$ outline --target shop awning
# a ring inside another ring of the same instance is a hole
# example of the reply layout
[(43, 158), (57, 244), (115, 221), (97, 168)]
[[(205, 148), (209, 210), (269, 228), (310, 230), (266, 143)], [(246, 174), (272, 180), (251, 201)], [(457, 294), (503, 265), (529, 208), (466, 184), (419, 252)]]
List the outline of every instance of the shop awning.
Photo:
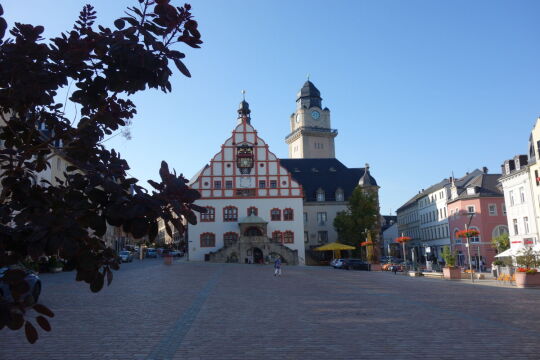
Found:
[(512, 257), (517, 255), (524, 250), (525, 250), (525, 247), (523, 246), (519, 246), (517, 247), (512, 247), (506, 250), (499, 254), (495, 255), (496, 258), (507, 257)]
[(332, 242), (316, 248), (312, 250), (319, 251), (327, 251), (346, 250), (354, 250), (355, 248), (356, 247), (344, 244), (343, 244), (336, 242)]

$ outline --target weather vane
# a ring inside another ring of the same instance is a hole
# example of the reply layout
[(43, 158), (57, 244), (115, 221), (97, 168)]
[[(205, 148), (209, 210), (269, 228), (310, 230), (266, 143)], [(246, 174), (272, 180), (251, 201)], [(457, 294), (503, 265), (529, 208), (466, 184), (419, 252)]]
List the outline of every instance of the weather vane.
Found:
[(308, 72), (307, 76), (307, 80), (308, 82), (310, 78), (310, 74)]
[(243, 98), (244, 102), (245, 100), (245, 95), (246, 91), (244, 90), (241, 91)]

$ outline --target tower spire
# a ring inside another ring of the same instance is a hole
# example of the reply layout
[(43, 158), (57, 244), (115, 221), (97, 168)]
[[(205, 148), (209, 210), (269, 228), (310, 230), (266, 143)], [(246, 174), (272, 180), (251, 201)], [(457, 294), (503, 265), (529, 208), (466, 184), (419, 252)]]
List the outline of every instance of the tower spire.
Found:
[(249, 105), (245, 100), (245, 94), (246, 92), (247, 91), (243, 90), (241, 91), (243, 99), (240, 103), (237, 111), (238, 113), (238, 124), (245, 122), (249, 124), (250, 124), (250, 115), (251, 111), (249, 107)]

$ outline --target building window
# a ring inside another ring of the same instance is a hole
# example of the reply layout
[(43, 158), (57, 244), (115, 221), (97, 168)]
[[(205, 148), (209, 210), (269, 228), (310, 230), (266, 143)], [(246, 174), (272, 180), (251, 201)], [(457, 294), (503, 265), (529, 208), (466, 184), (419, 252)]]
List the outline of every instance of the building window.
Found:
[(256, 216), (258, 216), (258, 208), (257, 208), (253, 206), (247, 208), (247, 216), (251, 216), (249, 215), (254, 214)]
[(221, 189), (221, 185), (222, 185), (221, 181), (214, 181), (214, 188), (217, 189)]
[(506, 209), (506, 206), (504, 202), (502, 205), (502, 209), (503, 215), (507, 216), (505, 215), (507, 215)]
[(227, 180), (225, 183), (225, 188), (228, 189), (232, 189), (233, 187), (233, 182), (231, 180)]
[(283, 235), (283, 243), (294, 243), (294, 233), (291, 231), (285, 231)]
[(200, 235), (200, 247), (215, 247), (215, 234), (211, 233), (204, 233)]
[(325, 193), (323, 189), (318, 189), (316, 193), (316, 200), (319, 202), (324, 202), (325, 200)]
[(304, 223), (308, 223), (308, 214), (309, 213), (305, 212), (303, 214)]
[(337, 189), (336, 192), (335, 197), (336, 201), (344, 201), (344, 194), (342, 189)]
[(514, 234), (517, 235), (519, 234), (518, 227), (517, 219), (513, 219), (513, 222)]
[(201, 222), (214, 222), (215, 220), (215, 211), (214, 207), (212, 207), (208, 206), (207, 208), (206, 206), (207, 212), (205, 213), (201, 213), (200, 216)]
[(513, 206), (514, 206), (514, 197), (513, 190), (511, 190), (510, 192), (509, 190), (510, 205)]
[(456, 244), (460, 244), (462, 243), (462, 239), (457, 236), (457, 234), (460, 230), (459, 229), (455, 229), (454, 232), (454, 240)]
[(476, 213), (475, 212), (475, 207), (473, 205), (469, 205), (468, 207), (467, 205), (467, 211), (469, 215), (472, 214)]
[(265, 189), (266, 187), (266, 181), (264, 180), (260, 180), (259, 183), (259, 188), (261, 189)]
[[(469, 240), (471, 243), (476, 243), (480, 242), (480, 240), (479, 236), (474, 236), (476, 237), (470, 237)], [(473, 227), (469, 228), (472, 229), (478, 230), (477, 228)]]
[(525, 196), (524, 187), (520, 187), (519, 189), (520, 195), (520, 199), (521, 203), (525, 203)]
[(223, 209), (223, 214), (224, 222), (233, 222), (238, 220), (238, 210), (236, 207), (232, 206), (228, 206)]
[(524, 217), (523, 219), (524, 227), (524, 234), (529, 234), (529, 224), (528, 217)]
[(318, 231), (318, 235), (317, 236), (319, 245), (320, 244), (324, 244), (328, 242), (328, 232), (326, 231)]
[(272, 234), (272, 241), (278, 243), (282, 243), (282, 233), (279, 231), (274, 231)]
[(317, 215), (317, 221), (318, 225), (325, 225), (327, 220), (327, 213), (325, 212), (318, 212)]
[(271, 220), (274, 221), (280, 221), (281, 219), (281, 210), (276, 208), (275, 208), (271, 210)]
[(488, 207), (488, 211), (490, 216), (496, 216), (497, 214), (497, 209), (496, 204), (489, 204)]
[(508, 228), (505, 226), (503, 225), (499, 225), (495, 227), (492, 233), (492, 237), (496, 237), (500, 236), (504, 234), (508, 234)]
[(294, 216), (293, 209), (287, 208), (283, 210), (283, 220), (286, 221), (293, 221)]
[(277, 188), (277, 180), (270, 180), (270, 188)]
[(304, 231), (304, 242), (307, 243), (308, 243), (309, 239), (309, 233), (306, 231)]
[(228, 232), (224, 234), (223, 238), (225, 246), (230, 246), (235, 243), (238, 239), (238, 234), (233, 232)]

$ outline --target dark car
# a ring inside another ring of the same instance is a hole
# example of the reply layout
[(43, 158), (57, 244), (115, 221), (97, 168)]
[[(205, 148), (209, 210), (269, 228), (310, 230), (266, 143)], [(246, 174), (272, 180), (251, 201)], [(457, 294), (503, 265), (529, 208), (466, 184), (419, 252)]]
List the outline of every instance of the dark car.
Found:
[(149, 258), (156, 258), (158, 257), (158, 253), (157, 253), (156, 249), (152, 248), (148, 248), (146, 252), (146, 257)]
[(370, 269), (370, 265), (362, 260), (360, 259), (344, 259), (341, 268), (348, 270), (362, 270), (369, 271)]
[[(30, 296), (33, 298), (33, 303), (36, 303), (38, 301), (41, 291), (41, 281), (38, 275), (34, 272), (21, 266), (9, 268), (12, 269), (23, 270), (26, 275), (24, 279), (30, 287), (28, 292), (22, 295), (21, 300), (23, 301)], [(9, 285), (3, 281), (5, 274), (8, 270), (7, 266), (0, 269), (0, 296), (4, 297), (8, 302), (13, 300)]]

